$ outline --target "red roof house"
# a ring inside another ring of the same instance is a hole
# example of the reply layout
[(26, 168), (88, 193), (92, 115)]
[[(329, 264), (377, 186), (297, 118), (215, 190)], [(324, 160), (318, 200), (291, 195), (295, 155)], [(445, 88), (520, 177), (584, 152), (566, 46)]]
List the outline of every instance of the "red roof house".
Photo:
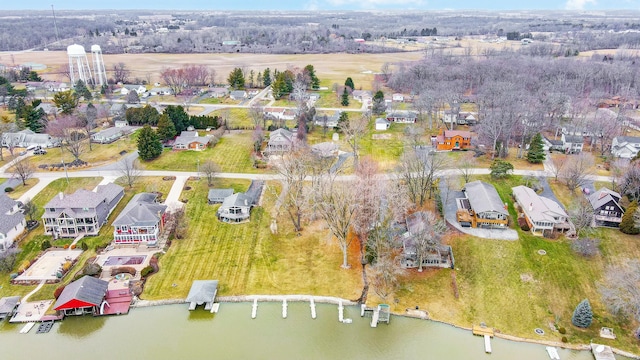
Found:
[(62, 312), (67, 315), (99, 314), (100, 307), (107, 293), (108, 283), (109, 282), (88, 276), (85, 276), (80, 279), (73, 282), (66, 286), (57, 300), (54, 306), (54, 310)]

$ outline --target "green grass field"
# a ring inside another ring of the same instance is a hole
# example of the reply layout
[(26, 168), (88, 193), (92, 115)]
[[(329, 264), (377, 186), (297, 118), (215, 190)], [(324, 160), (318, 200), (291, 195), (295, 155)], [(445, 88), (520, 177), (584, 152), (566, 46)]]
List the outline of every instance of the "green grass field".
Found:
[[(279, 218), (279, 234), (275, 236), (269, 232), (270, 212), (274, 200), (268, 194), (264, 200), (265, 208), (259, 207), (253, 209), (250, 223), (227, 224), (217, 221), (215, 212), (219, 205), (208, 205), (206, 198), (208, 188), (205, 180), (189, 183), (194, 189), (182, 195), (188, 199), (187, 208), (187, 219), (197, 219), (197, 225), (191, 223), (186, 239), (174, 240), (166, 254), (159, 261), (160, 272), (149, 279), (142, 297), (148, 299), (182, 298), (186, 296), (192, 281), (196, 279), (220, 279), (219, 295), (266, 294), (316, 294), (340, 296), (350, 298), (357, 294), (359, 283), (359, 272), (355, 270), (340, 270), (341, 254), (337, 245), (328, 241), (327, 231), (318, 229), (305, 231), (302, 236), (295, 236), (289, 221), (284, 215)], [(216, 187), (234, 186), (238, 190), (245, 190), (249, 182), (220, 179)]]

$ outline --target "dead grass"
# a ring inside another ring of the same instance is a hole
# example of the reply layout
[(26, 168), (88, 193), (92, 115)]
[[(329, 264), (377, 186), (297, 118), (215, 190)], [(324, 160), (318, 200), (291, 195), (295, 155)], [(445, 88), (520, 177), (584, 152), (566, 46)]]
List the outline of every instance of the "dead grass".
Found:
[(20, 197), (39, 182), (39, 179), (35, 178), (31, 178), (26, 181), (26, 185), (23, 185), (21, 181), (20, 184), (16, 186), (12, 192), (6, 194), (10, 197), (15, 200), (19, 199)]

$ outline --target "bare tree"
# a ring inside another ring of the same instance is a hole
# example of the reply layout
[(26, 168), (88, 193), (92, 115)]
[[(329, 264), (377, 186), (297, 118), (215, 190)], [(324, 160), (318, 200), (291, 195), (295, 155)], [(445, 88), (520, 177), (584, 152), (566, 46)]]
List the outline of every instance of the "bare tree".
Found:
[(434, 253), (440, 254), (441, 239), (446, 230), (446, 225), (444, 221), (438, 218), (436, 214), (430, 211), (423, 211), (416, 213), (413, 215), (421, 217), (419, 225), (417, 227), (416, 225), (417, 231), (410, 229), (415, 248), (418, 265), (418, 271), (422, 272), (423, 263), (425, 259), (429, 254)]
[(560, 177), (570, 191), (572, 191), (577, 188), (584, 186), (593, 172), (593, 167), (595, 163), (593, 156), (589, 153), (581, 152), (581, 153), (570, 157), (566, 164), (562, 169), (560, 173)]
[(276, 165), (276, 168), (279, 174), (282, 185), (282, 192), (278, 200), (279, 204), (285, 207), (294, 226), (296, 232), (301, 231), (303, 215), (307, 207), (309, 201), (308, 194), (305, 190), (305, 179), (309, 174), (309, 168), (307, 165), (309, 151), (303, 148), (283, 155)]
[(26, 187), (26, 181), (32, 177), (35, 171), (35, 167), (32, 163), (28, 157), (20, 161), (14, 160), (14, 162), (10, 169), (11, 173), (16, 177), (20, 179)]
[(263, 125), (264, 119), (264, 108), (260, 103), (259, 101), (254, 101), (251, 105), (249, 109), (249, 115), (254, 124), (254, 128), (260, 127)]
[(46, 130), (50, 135), (61, 139), (62, 146), (74, 156), (75, 160), (80, 160), (80, 156), (85, 152), (84, 140), (88, 137), (87, 136), (81, 122), (76, 116), (63, 116), (54, 121), (48, 122)]
[(346, 140), (353, 152), (354, 160), (354, 166), (358, 167), (357, 166), (359, 157), (359, 152), (360, 142), (366, 134), (369, 120), (365, 113), (363, 115), (357, 118), (349, 120), (340, 125), (340, 129), (345, 135)]
[(473, 169), (477, 166), (477, 161), (475, 157), (473, 152), (465, 152), (456, 163), (457, 169), (466, 184), (469, 182), (471, 177), (473, 174)]
[(134, 185), (138, 180), (141, 174), (140, 164), (138, 160), (133, 158), (125, 158), (118, 162), (118, 171), (123, 178), (125, 182), (131, 189)]
[(138, 93), (135, 91), (130, 91), (126, 96), (126, 100), (127, 104), (136, 104), (140, 103), (140, 99)]
[(0, 272), (8, 272), (12, 271), (16, 263), (17, 256), (21, 251), (19, 248), (11, 247), (0, 253)]
[(35, 221), (34, 220), (34, 217), (37, 211), (37, 207), (35, 203), (30, 199), (27, 199), (24, 203), (22, 209), (24, 215), (28, 217), (31, 222)]
[(125, 63), (124, 62), (120, 62), (118, 63), (113, 65), (112, 71), (115, 84), (116, 83), (121, 83), (126, 84), (129, 80), (130, 72)]
[(640, 320), (640, 261), (635, 259), (632, 260), (628, 259), (617, 265), (609, 265), (605, 270), (603, 281), (598, 284), (598, 288), (604, 304), (612, 314), (621, 316), (629, 320)]
[(381, 299), (386, 300), (392, 296), (400, 288), (399, 278), (402, 274), (401, 270), (398, 266), (398, 259), (394, 252), (390, 250), (377, 257), (369, 272), (370, 283), (371, 283), (373, 290)]
[(432, 196), (432, 192), (436, 177), (436, 173), (444, 169), (445, 157), (437, 153), (419, 150), (421, 149), (412, 148), (403, 154), (399, 166), (397, 175), (407, 188), (410, 199), (421, 207)]
[(640, 161), (635, 159), (628, 167), (625, 172), (622, 176), (620, 182), (619, 180), (620, 193), (627, 196), (632, 199), (640, 199)]
[(575, 229), (577, 236), (586, 236), (592, 231), (591, 224), (592, 226), (594, 212), (590, 204), (587, 199), (583, 197), (579, 199), (572, 204), (568, 210), (568, 214), (572, 224)]
[(219, 168), (217, 164), (211, 160), (207, 160), (200, 164), (200, 169), (199, 169), (201, 173), (207, 180), (207, 184), (209, 187), (213, 186), (214, 180), (216, 175), (219, 171)]
[(568, 155), (563, 154), (559, 154), (554, 156), (553, 157), (552, 155), (551, 160), (553, 166), (551, 169), (552, 174), (553, 172), (554, 178), (557, 182), (560, 174), (562, 174), (563, 170), (566, 165), (568, 161)]

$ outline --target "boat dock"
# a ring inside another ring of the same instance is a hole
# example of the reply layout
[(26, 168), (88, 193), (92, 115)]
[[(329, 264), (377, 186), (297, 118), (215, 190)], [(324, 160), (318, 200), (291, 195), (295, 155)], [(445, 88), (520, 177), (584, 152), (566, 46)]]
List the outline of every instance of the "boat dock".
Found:
[(287, 301), (286, 299), (283, 299), (282, 308), (282, 317), (286, 319), (287, 317), (287, 312), (288, 308)]
[(591, 343), (591, 350), (593, 355), (596, 360), (615, 360), (615, 356), (610, 346), (603, 345), (599, 344)]
[(310, 299), (310, 301), (311, 315), (312, 319), (316, 319), (316, 309), (315, 302), (312, 296)]
[(47, 333), (50, 331), (54, 324), (54, 321), (41, 322), (38, 328), (36, 333), (38, 334)]
[(252, 309), (251, 318), (254, 319), (255, 319), (257, 315), (258, 303), (257, 297), (253, 302)]
[(26, 334), (34, 327), (35, 323), (33, 322), (29, 322), (24, 325), (24, 326), (19, 332), (19, 333), (24, 334)]
[(491, 353), (492, 351), (490, 339), (494, 336), (494, 329), (488, 327), (484, 325), (480, 325), (480, 326), (473, 325), (472, 330), (473, 335), (482, 336), (484, 337), (484, 342), (485, 352), (487, 353)]
[(338, 319), (340, 323), (344, 322), (344, 307), (342, 301), (340, 301), (338, 307)]
[(492, 351), (490, 339), (491, 339), (489, 335), (484, 335), (484, 340), (485, 352), (490, 354)]
[(380, 312), (379, 309), (375, 309), (373, 312), (371, 322), (371, 327), (373, 328), (377, 327), (377, 326), (379, 319)]
[(560, 360), (560, 357), (556, 348), (551, 346), (547, 346), (546, 349), (547, 352), (551, 360)]

